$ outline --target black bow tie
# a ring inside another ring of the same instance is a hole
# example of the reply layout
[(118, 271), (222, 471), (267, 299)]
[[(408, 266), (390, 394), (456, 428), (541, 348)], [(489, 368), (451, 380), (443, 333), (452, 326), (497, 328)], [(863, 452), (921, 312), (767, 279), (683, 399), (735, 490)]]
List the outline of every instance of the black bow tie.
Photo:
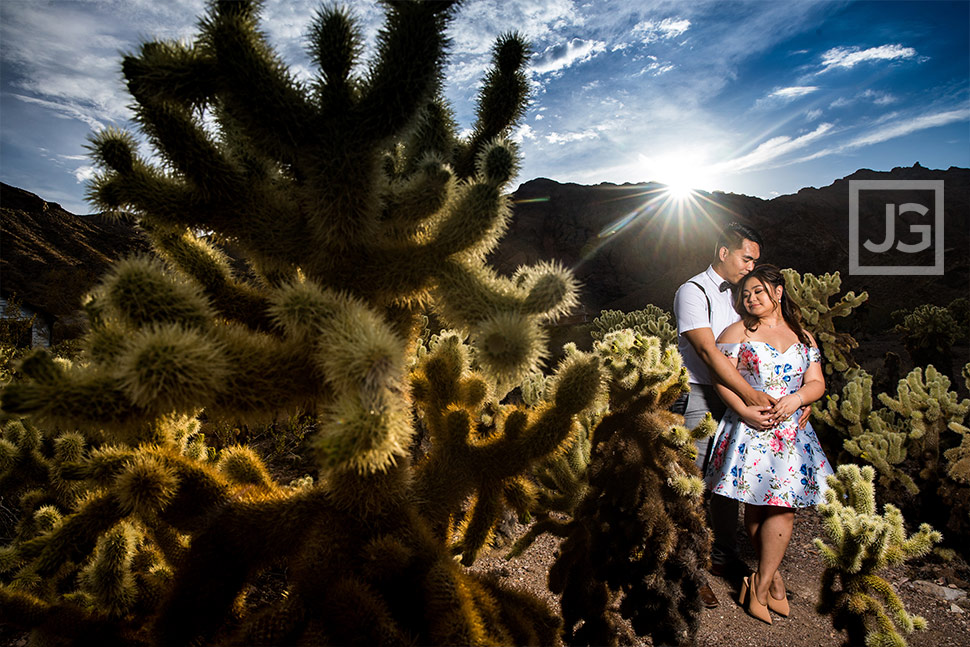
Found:
[(719, 291), (722, 292), (729, 290), (732, 286), (730, 282), (725, 280), (721, 283), (719, 287)]

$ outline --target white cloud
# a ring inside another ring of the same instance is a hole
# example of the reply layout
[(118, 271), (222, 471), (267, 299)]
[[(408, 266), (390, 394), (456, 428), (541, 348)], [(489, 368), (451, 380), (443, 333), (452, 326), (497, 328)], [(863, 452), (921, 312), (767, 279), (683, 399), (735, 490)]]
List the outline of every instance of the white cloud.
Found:
[(805, 112), (805, 116), (808, 121), (814, 121), (818, 119), (822, 114), (822, 109), (812, 109)]
[(727, 173), (745, 171), (768, 167), (778, 159), (788, 154), (803, 148), (829, 133), (834, 125), (830, 123), (822, 123), (814, 130), (798, 137), (780, 136), (772, 138), (762, 143), (753, 151), (745, 155), (715, 165), (717, 173)]
[(575, 64), (587, 61), (606, 50), (606, 45), (603, 41), (586, 40), (575, 38), (567, 42), (548, 47), (545, 51), (535, 57), (532, 64), (532, 70), (535, 74), (540, 75), (561, 70)]
[(818, 86), (793, 86), (789, 87), (781, 88), (770, 93), (768, 96), (772, 98), (778, 98), (786, 101), (810, 94), (818, 90)]
[(866, 100), (870, 100), (877, 105), (888, 105), (894, 103), (898, 100), (894, 95), (885, 92), (875, 91), (870, 89), (863, 92), (859, 97)]
[(516, 129), (510, 138), (515, 142), (521, 144), (525, 139), (534, 140), (538, 137), (537, 136), (533, 128), (527, 124), (523, 124)]
[(73, 173), (76, 179), (77, 183), (85, 183), (91, 180), (93, 180), (96, 174), (96, 170), (94, 166), (88, 165), (76, 167)]
[(888, 124), (854, 139), (842, 149), (855, 148), (878, 143), (906, 135), (924, 129), (940, 126), (959, 121), (965, 121), (970, 119), (970, 109), (965, 108), (937, 113), (924, 115)]
[(90, 115), (90, 110), (80, 106), (76, 105), (72, 102), (59, 101), (52, 101), (19, 94), (12, 94), (11, 96), (23, 102), (39, 105), (52, 111), (57, 116), (61, 118), (70, 118), (79, 120), (85, 123), (94, 131), (99, 131), (105, 128), (103, 123)]
[(892, 104), (898, 102), (898, 97), (886, 92), (868, 89), (851, 97), (840, 97), (830, 104), (830, 108), (839, 108), (848, 106), (860, 101), (870, 102), (876, 105), (883, 106)]
[(661, 40), (665, 40), (677, 37), (685, 33), (691, 27), (691, 22), (686, 19), (680, 19), (666, 18), (658, 22), (651, 20), (644, 21), (637, 24), (633, 27), (632, 32), (641, 38), (643, 43), (647, 44)]
[(548, 134), (545, 138), (548, 143), (561, 145), (568, 143), (586, 140), (595, 139), (599, 136), (598, 132), (594, 129), (580, 132), (564, 133), (566, 134), (552, 133)]
[(822, 58), (822, 69), (817, 73), (822, 73), (832, 69), (839, 68), (850, 69), (860, 63), (868, 61), (891, 60), (910, 58), (916, 56), (916, 49), (909, 47), (905, 47), (899, 44), (893, 44), (874, 47), (863, 50), (857, 47), (835, 47), (823, 53)]
[(755, 102), (755, 109), (761, 109), (775, 107), (780, 105), (789, 103), (799, 98), (816, 92), (819, 88), (816, 86), (789, 86), (791, 87), (777, 88)]

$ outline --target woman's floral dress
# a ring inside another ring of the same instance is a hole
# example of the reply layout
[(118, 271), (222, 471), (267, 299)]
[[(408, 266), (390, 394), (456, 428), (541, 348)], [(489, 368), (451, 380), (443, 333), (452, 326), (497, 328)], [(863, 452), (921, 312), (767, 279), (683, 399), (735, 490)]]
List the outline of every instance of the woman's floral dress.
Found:
[[(800, 409), (785, 421), (770, 429), (758, 431), (745, 424), (734, 410), (728, 409), (718, 428), (712, 456), (707, 471), (706, 480), (712, 492), (750, 504), (801, 508), (824, 502), (825, 478), (833, 472), (809, 423), (802, 431), (797, 428)], [(796, 343), (783, 352), (762, 341), (745, 341), (738, 344), (717, 344), (728, 358), (737, 358), (739, 373), (756, 389), (778, 398), (798, 390), (802, 386), (804, 373), (810, 363), (820, 361), (820, 354), (817, 348)]]

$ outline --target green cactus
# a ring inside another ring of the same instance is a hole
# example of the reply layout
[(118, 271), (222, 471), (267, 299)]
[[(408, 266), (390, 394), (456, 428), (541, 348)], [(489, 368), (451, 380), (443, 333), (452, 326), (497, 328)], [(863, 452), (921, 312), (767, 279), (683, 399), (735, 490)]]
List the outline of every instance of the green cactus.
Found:
[[(691, 644), (698, 628), (700, 609), (697, 592), (703, 581), (702, 570), (708, 558), (710, 537), (705, 525), (701, 496), (704, 487), (693, 464), (694, 438), (714, 433), (713, 421), (710, 417), (694, 431), (682, 427), (683, 419), (667, 409), (686, 388), (686, 375), (675, 348), (663, 348), (661, 341), (626, 328), (606, 334), (593, 344), (592, 355), (602, 364), (608, 383), (608, 396), (581, 415), (581, 432), (566, 455), (545, 463), (536, 475), (545, 496), (538, 501), (537, 521), (512, 549), (511, 556), (523, 551), (540, 533), (549, 532), (564, 539), (548, 579), (551, 591), (560, 595), (567, 644), (614, 644), (619, 634), (611, 608), (616, 603), (622, 616), (629, 619), (635, 632), (664, 644)], [(570, 345), (566, 350), (567, 358), (585, 356)]]
[(892, 318), (898, 322), (893, 330), (901, 336), (904, 346), (914, 365), (919, 366), (934, 365), (952, 380), (952, 353), (951, 348), (954, 343), (968, 336), (968, 322), (966, 318), (966, 308), (964, 299), (954, 301), (949, 308), (926, 304), (919, 306), (912, 311), (898, 310), (892, 313)]
[(922, 523), (917, 532), (906, 538), (902, 513), (892, 504), (885, 505), (883, 514), (877, 514), (874, 482), (875, 472), (871, 466), (859, 467), (851, 464), (839, 465), (836, 473), (827, 478), (826, 503), (819, 506), (827, 541), (816, 537), (815, 542), (825, 566), (818, 605), (818, 612), (832, 615), (835, 629), (848, 631), (850, 644), (864, 644), (870, 647), (888, 645), (904, 647), (906, 642), (901, 634), (926, 629), (926, 619), (908, 614), (890, 583), (878, 574), (884, 568), (901, 564), (908, 559), (925, 555), (942, 539), (941, 535), (928, 524)]
[(835, 326), (834, 319), (847, 316), (869, 298), (866, 291), (857, 296), (852, 292), (845, 294), (835, 304), (829, 305), (829, 298), (838, 295), (841, 288), (841, 279), (839, 271), (832, 274), (827, 273), (818, 277), (810, 273), (802, 275), (790, 268), (782, 269), (786, 282), (787, 294), (800, 309), (804, 325), (816, 338), (826, 359), (825, 372), (830, 375), (835, 371), (842, 372), (859, 365), (851, 357), (851, 351), (858, 347), (858, 343), (850, 334), (837, 331)]
[(854, 369), (845, 373), (848, 380), (841, 398), (837, 395), (830, 396), (824, 409), (816, 405), (815, 412), (824, 422), (838, 430), (842, 435), (845, 450), (853, 456), (872, 464), (880, 474), (881, 496), (899, 506), (907, 514), (918, 514), (937, 527), (946, 529), (950, 543), (959, 550), (966, 550), (966, 540), (970, 535), (970, 444), (965, 423), (970, 412), (970, 399), (961, 400), (950, 388), (950, 380), (930, 366), (924, 371), (919, 366), (898, 383), (896, 397), (881, 392), (877, 398), (884, 408), (872, 409), (871, 377), (864, 371)]
[[(40, 352), (27, 356), (0, 396), (5, 415), (28, 417), (38, 430), (75, 428), (89, 445), (62, 466), (63, 477), (84, 491), (74, 504), (52, 510), (41, 505), (54, 478), (22, 496), (36, 518), (33, 530), (1, 552), (0, 614), (46, 643), (404, 644), (555, 643), (561, 621), (539, 599), (472, 572), (453, 560), (453, 549), (469, 564), (485, 543), (501, 508), (529, 509), (533, 495), (527, 475), (539, 461), (565, 451), (576, 426), (576, 414), (598, 398), (602, 380), (597, 356), (568, 358), (552, 378), (552, 401), (534, 408), (496, 405), (496, 399), (539, 369), (546, 352), (543, 326), (576, 304), (576, 284), (570, 273), (553, 263), (521, 268), (511, 277), (498, 276), (484, 261), (504, 231), (510, 212), (506, 191), (517, 170), (517, 150), (505, 137), (525, 109), (527, 46), (514, 33), (499, 38), (479, 98), (478, 118), (468, 138), (459, 138), (441, 91), (446, 26), (455, 8), (453, 2), (391, 2), (372, 63), (362, 70), (360, 29), (343, 9), (323, 8), (315, 17), (308, 39), (317, 74), (308, 85), (295, 81), (258, 29), (259, 2), (212, 0), (193, 43), (150, 42), (122, 63), (138, 122), (162, 165), (139, 156), (133, 136), (110, 129), (91, 137), (91, 153), (102, 170), (90, 187), (91, 201), (107, 211), (135, 213), (157, 252), (118, 263), (84, 302), (90, 325), (79, 362), (61, 365)], [(315, 482), (282, 487), (251, 448), (232, 446), (214, 458), (185, 425), (203, 410), (207, 420), (255, 424), (312, 410), (317, 431), (308, 443), (318, 466)], [(248, 611), (242, 593), (270, 566), (286, 567), (286, 595)], [(428, 312), (455, 332), (416, 360), (422, 316)], [(223, 252), (196, 234), (203, 230), (241, 250), (254, 278), (237, 277)], [(410, 462), (416, 412), (432, 432), (434, 446), (419, 464)], [(28, 472), (35, 457), (12, 443), (0, 446), (2, 460)]]
[(970, 410), (970, 398), (960, 401), (956, 393), (949, 390), (951, 381), (932, 366), (927, 366), (925, 373), (918, 367), (899, 383), (897, 397), (893, 398), (886, 394), (879, 394), (879, 400), (906, 422), (909, 429), (909, 450), (921, 467), (919, 475), (922, 480), (932, 483), (937, 482), (942, 475), (941, 454), (945, 445), (944, 433), (951, 423), (961, 424)]
[(919, 489), (911, 477), (899, 467), (907, 457), (907, 426), (889, 409), (872, 410), (872, 376), (862, 369), (855, 368), (845, 371), (846, 384), (843, 388), (841, 397), (837, 394), (827, 396), (824, 409), (820, 401), (813, 404), (813, 412), (823, 422), (839, 431), (843, 441), (843, 447), (851, 456), (860, 458), (874, 465), (880, 474), (880, 481), (883, 487), (890, 488), (896, 481), (911, 495), (918, 495)]
[(676, 328), (673, 324), (673, 317), (669, 312), (649, 303), (644, 309), (628, 312), (616, 310), (604, 310), (593, 321), (590, 333), (594, 340), (602, 340), (605, 334), (627, 328), (631, 329), (645, 337), (650, 336), (659, 338), (663, 347), (675, 345), (677, 340)]

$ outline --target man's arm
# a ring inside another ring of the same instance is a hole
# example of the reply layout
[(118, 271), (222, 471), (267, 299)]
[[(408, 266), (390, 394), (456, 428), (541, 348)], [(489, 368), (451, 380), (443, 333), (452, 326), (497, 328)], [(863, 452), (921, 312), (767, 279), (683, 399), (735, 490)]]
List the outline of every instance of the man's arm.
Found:
[(717, 348), (711, 328), (705, 327), (686, 331), (682, 333), (717, 380), (739, 396), (746, 405), (764, 408), (769, 408), (775, 403), (775, 399), (763, 392), (755, 390), (739, 373), (734, 362), (728, 358)]

